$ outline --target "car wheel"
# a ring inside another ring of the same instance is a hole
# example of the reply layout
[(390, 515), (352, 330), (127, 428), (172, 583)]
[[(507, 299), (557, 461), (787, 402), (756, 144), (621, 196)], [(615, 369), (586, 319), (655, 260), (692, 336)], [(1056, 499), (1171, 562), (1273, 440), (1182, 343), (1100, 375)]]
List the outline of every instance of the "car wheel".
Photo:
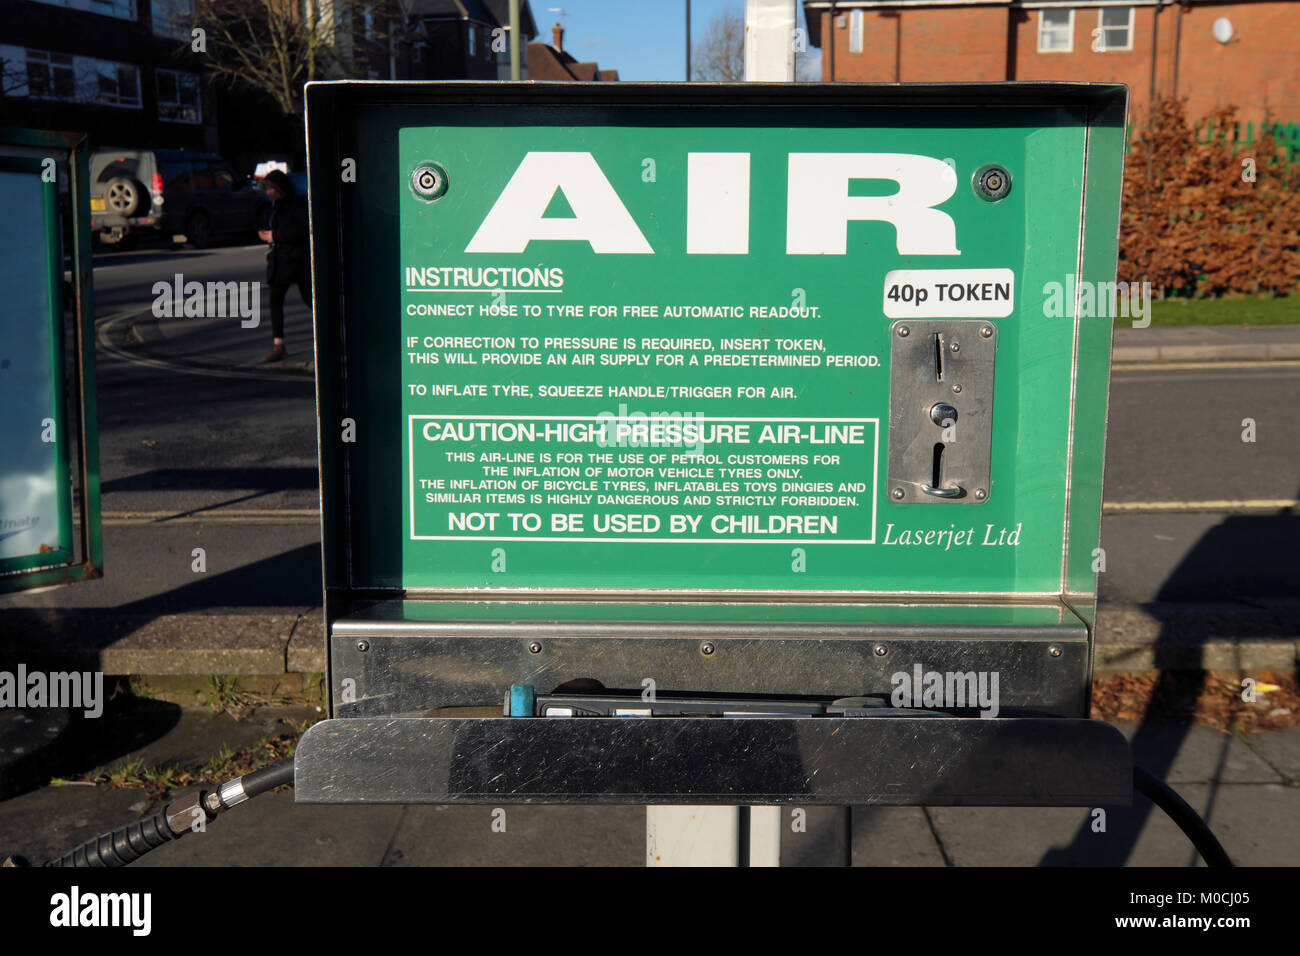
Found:
[(107, 208), (112, 213), (127, 217), (137, 215), (142, 205), (143, 190), (139, 183), (128, 177), (115, 177), (106, 183), (104, 189), (104, 196)]
[(211, 242), (211, 227), (208, 215), (200, 210), (190, 214), (187, 221), (186, 232), (187, 243), (193, 248), (198, 249), (204, 248)]

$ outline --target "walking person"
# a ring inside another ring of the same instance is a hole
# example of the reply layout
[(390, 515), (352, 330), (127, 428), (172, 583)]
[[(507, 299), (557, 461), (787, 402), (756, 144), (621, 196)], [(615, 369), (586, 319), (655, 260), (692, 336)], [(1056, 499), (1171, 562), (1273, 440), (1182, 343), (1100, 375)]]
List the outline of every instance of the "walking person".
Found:
[(296, 284), (307, 306), (311, 308), (309, 225), (306, 197), (298, 196), (288, 175), (279, 170), (272, 170), (264, 179), (264, 192), (273, 203), (267, 228), (259, 230), (259, 238), (269, 244), (267, 259), (267, 282), (270, 292), (273, 345), (262, 361), (267, 363), (281, 361), (287, 354), (284, 343), (284, 301), (290, 287)]

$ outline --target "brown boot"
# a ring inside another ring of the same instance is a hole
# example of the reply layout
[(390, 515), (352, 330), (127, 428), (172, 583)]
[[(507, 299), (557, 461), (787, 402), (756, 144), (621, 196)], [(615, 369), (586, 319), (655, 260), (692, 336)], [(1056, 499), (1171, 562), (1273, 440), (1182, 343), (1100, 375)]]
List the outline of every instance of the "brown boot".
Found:
[(283, 344), (274, 344), (270, 351), (265, 355), (261, 361), (263, 363), (271, 363), (280, 361), (284, 359), (287, 353)]

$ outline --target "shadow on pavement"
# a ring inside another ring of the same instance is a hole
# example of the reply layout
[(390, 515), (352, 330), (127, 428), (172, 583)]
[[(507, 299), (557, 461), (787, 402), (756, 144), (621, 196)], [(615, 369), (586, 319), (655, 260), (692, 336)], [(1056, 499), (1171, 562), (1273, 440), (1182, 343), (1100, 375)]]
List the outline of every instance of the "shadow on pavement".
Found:
[(71, 778), (108, 764), (165, 736), (178, 724), (182, 711), (179, 705), (157, 700), (136, 697), (126, 690), (124, 680), (118, 688), (116, 678), (106, 677), (103, 688), (103, 713), (96, 718), (87, 717), (82, 710), (44, 708), (3, 711), (0, 716), (0, 801), (46, 786), (53, 778)]
[(318, 470), (314, 467), (254, 467), (250, 468), (187, 468), (157, 469), (102, 482), (101, 494), (130, 491), (183, 490), (238, 490), (259, 489), (267, 491), (314, 490), (318, 488)]
[[(1156, 596), (1160, 602), (1225, 600), (1230, 596), (1209, 591), (1205, 583), (1226, 578), (1253, 582), (1243, 590), (1234, 589), (1232, 599), (1295, 598), (1294, 543), (1300, 530), (1300, 516), (1289, 508), (1275, 514), (1229, 516), (1201, 537), (1164, 583)], [(1177, 758), (1194, 725), (1194, 704), (1206, 686), (1204, 642), (1221, 636), (1208, 615), (1198, 623), (1194, 615), (1176, 614), (1177, 604), (1163, 604), (1150, 609), (1156, 613), (1169, 612), (1154, 645), (1156, 663), (1161, 669), (1151, 699), (1130, 742), (1136, 763), (1159, 780), (1167, 780)], [(1155, 808), (1149, 801), (1135, 793), (1131, 807), (1107, 808), (1105, 833), (1093, 832), (1091, 816), (1082, 823), (1070, 844), (1047, 851), (1039, 863), (1044, 866), (1125, 865), (1131, 858), (1139, 838)], [(1209, 789), (1208, 806), (1197, 809), (1213, 830), (1212, 814), (1232, 738), (1225, 734)], [(1265, 639), (1294, 636), (1296, 629), (1290, 621), (1266, 629), (1256, 626), (1253, 633), (1234, 632), (1233, 637)], [(1291, 559), (1280, 560), (1274, 544), (1288, 542)], [(1188, 866), (1198, 865), (1199, 855), (1188, 843)], [(1169, 712), (1188, 714), (1185, 720), (1170, 721)]]

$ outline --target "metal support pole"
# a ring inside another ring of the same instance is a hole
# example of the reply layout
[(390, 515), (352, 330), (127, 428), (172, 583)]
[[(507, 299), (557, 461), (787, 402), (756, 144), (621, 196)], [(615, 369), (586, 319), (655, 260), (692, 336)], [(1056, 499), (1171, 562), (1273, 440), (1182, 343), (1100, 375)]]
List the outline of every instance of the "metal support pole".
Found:
[(511, 80), (517, 82), (521, 79), (520, 13), (520, 7), (519, 0), (509, 0), (510, 60)]
[(685, 43), (686, 47), (685, 54), (686, 58), (685, 73), (686, 82), (690, 82), (692, 77), (691, 56), (691, 4), (690, 0), (685, 0)]
[(646, 850), (646, 865), (654, 867), (727, 866), (776, 867), (780, 865), (781, 824), (781, 808), (776, 806), (745, 807), (723, 806), (686, 806), (664, 805), (647, 807)]
[(794, 0), (746, 0), (745, 23), (745, 81), (765, 81), (792, 82), (794, 78), (794, 40), (797, 23), (797, 12)]
[[(781, 835), (780, 807), (676, 806), (647, 806), (646, 844), (648, 866), (779, 866)], [(797, 22), (795, 0), (746, 0), (745, 80), (771, 80), (792, 82), (794, 78), (794, 32)], [(687, 77), (690, 81), (690, 0), (686, 4)]]

